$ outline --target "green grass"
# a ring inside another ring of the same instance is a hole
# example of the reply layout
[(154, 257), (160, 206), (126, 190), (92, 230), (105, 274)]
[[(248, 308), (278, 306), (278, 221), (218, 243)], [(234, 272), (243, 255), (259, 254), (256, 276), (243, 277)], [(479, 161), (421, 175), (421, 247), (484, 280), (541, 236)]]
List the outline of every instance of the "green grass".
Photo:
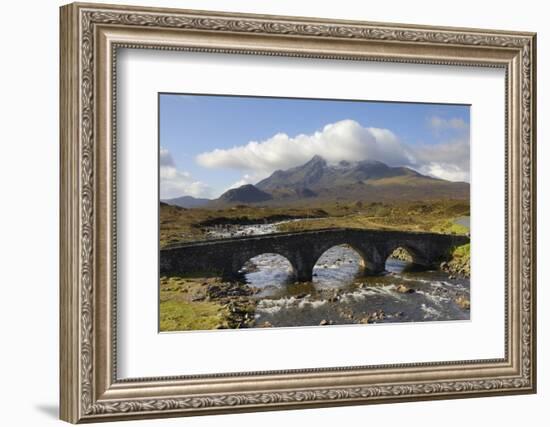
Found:
[(469, 233), (469, 228), (460, 224), (455, 223), (453, 220), (444, 220), (434, 226), (431, 231), (447, 234), (451, 234), (464, 235)]
[(467, 234), (469, 229), (453, 222), (454, 218), (465, 215), (469, 215), (469, 206), (467, 202), (459, 202), (440, 201), (436, 202), (415, 202), (390, 204), (380, 203), (374, 203), (352, 207), (348, 207), (348, 214), (334, 215), (326, 218), (286, 223), (280, 226), (281, 231), (297, 231), (338, 227), (371, 229), (416, 231), (433, 232), (451, 234)]
[(453, 222), (455, 218), (469, 215), (469, 202), (462, 200), (441, 200), (387, 203), (383, 202), (365, 202), (359, 200), (351, 201), (315, 202), (311, 205), (275, 206), (241, 205), (216, 209), (197, 208), (187, 209), (161, 204), (160, 215), (160, 242), (161, 248), (171, 243), (201, 240), (206, 238), (205, 228), (201, 223), (218, 219), (241, 221), (246, 220), (261, 220), (276, 215), (310, 218), (306, 220), (289, 222), (280, 226), (280, 231), (295, 231), (339, 227), (418, 231), (430, 231), (442, 233), (463, 234), (468, 232), (467, 228)]
[(224, 309), (216, 304), (208, 302), (188, 302), (172, 300), (161, 302), (160, 307), (161, 318), (160, 321), (160, 330), (164, 332), (169, 331), (196, 330), (206, 330), (215, 329), (221, 326), (224, 322), (225, 315)]
[(275, 207), (238, 205), (221, 209), (214, 209), (198, 208), (188, 209), (161, 204), (160, 209), (160, 246), (161, 248), (169, 244), (190, 241), (204, 240), (206, 236), (202, 222), (210, 220), (214, 220), (222, 218), (228, 220), (261, 220), (276, 215), (289, 215), (299, 217), (303, 217), (318, 216), (327, 213), (308, 207), (300, 207), (296, 208), (284, 207)]
[[(336, 201), (306, 206), (281, 207), (251, 206), (244, 205), (219, 209), (185, 209), (161, 204), (160, 219), (160, 247), (172, 243), (206, 239), (205, 227), (201, 225), (204, 221), (220, 219), (250, 220), (263, 219), (275, 215), (301, 216), (310, 219), (287, 222), (279, 227), (279, 231), (296, 231), (338, 227), (434, 232), (453, 234), (468, 234), (468, 228), (453, 222), (456, 218), (469, 215), (469, 201), (445, 200), (391, 203), (374, 202), (369, 203), (358, 200), (349, 202)], [(229, 327), (230, 317), (229, 309), (218, 301), (211, 301), (205, 296), (208, 284), (216, 282), (215, 272), (183, 275), (177, 277), (160, 277), (160, 331), (197, 330), (204, 330)], [(453, 249), (452, 260), (460, 266), (469, 266), (470, 243)]]
[(470, 258), (470, 242), (466, 244), (461, 246), (459, 246), (454, 249), (452, 254), (453, 258)]
[(204, 300), (196, 301), (206, 296), (206, 286), (217, 279), (208, 278), (192, 279), (181, 276), (179, 277), (161, 277), (160, 282), (160, 330), (163, 332), (171, 331), (194, 330), (208, 330), (227, 326), (227, 318), (229, 314), (227, 308), (215, 302)]

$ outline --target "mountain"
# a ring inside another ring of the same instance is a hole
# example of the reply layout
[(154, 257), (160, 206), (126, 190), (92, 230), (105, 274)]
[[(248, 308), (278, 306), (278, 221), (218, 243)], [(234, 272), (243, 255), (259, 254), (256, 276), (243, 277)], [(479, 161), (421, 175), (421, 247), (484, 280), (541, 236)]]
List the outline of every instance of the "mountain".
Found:
[(200, 207), (204, 206), (210, 202), (210, 199), (201, 198), (197, 198), (190, 196), (182, 196), (180, 197), (162, 200), (160, 201), (170, 205), (177, 206), (185, 208), (191, 208)]
[(226, 203), (230, 204), (237, 203), (252, 203), (265, 202), (270, 200), (273, 198), (272, 195), (259, 189), (255, 186), (251, 184), (247, 184), (237, 188), (231, 189), (222, 194), (214, 203)]
[(321, 156), (315, 156), (303, 165), (289, 169), (285, 171), (279, 170), (275, 172), (269, 177), (257, 183), (256, 186), (263, 191), (272, 191), (284, 189), (300, 190), (306, 188), (313, 191), (366, 182), (379, 179), (399, 177), (423, 177), (422, 175), (406, 167), (391, 167), (381, 162), (369, 160), (356, 162), (342, 161), (338, 164), (329, 166)]
[(353, 162), (342, 161), (337, 164), (330, 164), (320, 156), (314, 156), (311, 160), (300, 166), (284, 170), (275, 171), (272, 175), (254, 185), (249, 184), (229, 191), (210, 203), (211, 207), (228, 204), (247, 203), (260, 203), (271, 206), (310, 203), (328, 203), (337, 201), (389, 202), (403, 200), (470, 199), (470, 184), (463, 182), (453, 182), (424, 175), (406, 167), (392, 167), (379, 161), (369, 160)]

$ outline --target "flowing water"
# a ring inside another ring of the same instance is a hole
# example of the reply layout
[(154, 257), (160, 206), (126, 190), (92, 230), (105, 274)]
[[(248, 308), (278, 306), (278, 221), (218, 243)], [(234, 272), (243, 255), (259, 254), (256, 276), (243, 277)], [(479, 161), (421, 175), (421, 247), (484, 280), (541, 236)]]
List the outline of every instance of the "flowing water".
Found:
[[(263, 254), (251, 259), (242, 269), (247, 283), (257, 289), (256, 324), (278, 327), (289, 326), (307, 326), (323, 324), (338, 324), (425, 321), (464, 320), (469, 319), (469, 309), (458, 303), (470, 299), (470, 288), (469, 279), (461, 278), (451, 279), (443, 271), (413, 271), (407, 262), (389, 258), (386, 264), (387, 274), (375, 276), (361, 276), (361, 257), (347, 245), (333, 247), (324, 253), (315, 266), (311, 283), (294, 283), (291, 264), (283, 257), (276, 254)], [(227, 226), (223, 234), (211, 229), (211, 237), (226, 237), (238, 235), (266, 234), (277, 231), (277, 224)]]

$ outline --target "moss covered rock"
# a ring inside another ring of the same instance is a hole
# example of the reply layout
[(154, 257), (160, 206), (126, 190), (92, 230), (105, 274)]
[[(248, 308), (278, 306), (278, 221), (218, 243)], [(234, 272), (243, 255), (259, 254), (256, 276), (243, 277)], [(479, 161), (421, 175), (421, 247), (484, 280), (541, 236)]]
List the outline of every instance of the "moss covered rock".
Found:
[(469, 278), (470, 276), (470, 243), (454, 248), (452, 252), (450, 261), (441, 264), (441, 269), (447, 272), (452, 275), (456, 275)]

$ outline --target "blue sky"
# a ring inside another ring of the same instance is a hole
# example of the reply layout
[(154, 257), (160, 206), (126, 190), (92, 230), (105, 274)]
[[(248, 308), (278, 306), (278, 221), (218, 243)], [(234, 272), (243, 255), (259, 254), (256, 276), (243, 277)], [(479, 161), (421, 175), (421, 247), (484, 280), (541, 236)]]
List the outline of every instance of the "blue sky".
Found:
[(429, 175), (455, 181), (469, 181), (469, 134), (470, 106), (456, 105), (301, 99), (198, 95), (159, 94), (161, 168), (161, 198), (191, 195), (198, 197), (216, 197), (229, 188), (246, 183), (254, 183), (278, 169), (284, 169), (304, 163), (316, 153), (329, 161), (374, 159), (396, 166), (407, 166)]

